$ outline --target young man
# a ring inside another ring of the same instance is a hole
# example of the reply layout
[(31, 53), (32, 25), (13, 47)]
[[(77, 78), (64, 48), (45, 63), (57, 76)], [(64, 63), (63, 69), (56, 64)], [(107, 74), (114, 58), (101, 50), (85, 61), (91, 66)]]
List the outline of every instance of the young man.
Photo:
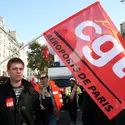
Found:
[(32, 85), (27, 81), (23, 79), (24, 66), (24, 62), (21, 59), (17, 58), (13, 58), (9, 60), (7, 66), (8, 76), (9, 74), (10, 78), (0, 78), (0, 124), (3, 125), (36, 125), (39, 121), (40, 104), (39, 99), (39, 95), (34, 89)]
[(62, 107), (63, 102), (61, 93), (59, 88), (56, 86), (54, 81), (50, 80), (48, 80), (48, 75), (44, 73), (42, 74), (41, 75), (40, 80), (40, 84), (39, 84), (35, 87), (36, 91), (38, 91), (40, 95), (41, 109), (42, 109), (41, 113), (44, 114), (44, 118), (42, 116), (41, 120), (43, 118), (44, 124), (45, 125), (56, 125), (57, 120), (57, 116), (59, 112), (61, 107)]

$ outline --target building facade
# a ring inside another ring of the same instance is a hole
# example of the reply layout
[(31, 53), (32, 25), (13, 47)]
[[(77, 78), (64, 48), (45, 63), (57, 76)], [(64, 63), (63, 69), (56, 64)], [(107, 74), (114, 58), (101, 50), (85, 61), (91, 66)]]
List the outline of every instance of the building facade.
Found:
[[(19, 51), (18, 51), (23, 45), (24, 44), (20, 44), (17, 40), (16, 35), (16, 31), (12, 31), (8, 30), (6, 26), (4, 24), (4, 18), (2, 17), (0, 17), (0, 76), (7, 76), (7, 74), (8, 76), (6, 67), (8, 59), (10, 59), (10, 56), (11, 58), (13, 57), (17, 57), (21, 58), (24, 62), (25, 63), (24, 78), (27, 78), (27, 60), (26, 49), (24, 48), (23, 50)], [(17, 51), (17, 52), (15, 55), (14, 53)], [(11, 56), (12, 54), (14, 56)]]
[(33, 76), (35, 78), (34, 76), (34, 72), (29, 68), (27, 68), (27, 80), (31, 80)]
[(125, 33), (125, 21), (121, 23), (120, 26), (120, 30), (121, 34)]

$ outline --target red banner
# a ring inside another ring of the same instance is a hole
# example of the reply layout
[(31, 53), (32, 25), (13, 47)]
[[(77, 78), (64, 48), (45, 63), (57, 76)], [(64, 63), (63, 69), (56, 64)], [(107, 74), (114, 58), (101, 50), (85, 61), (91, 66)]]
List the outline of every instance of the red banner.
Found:
[(73, 74), (78, 80), (80, 84), (82, 84), (85, 89), (97, 104), (107, 116), (110, 120), (119, 113), (125, 107), (124, 103), (125, 99), (125, 74), (124, 70), (125, 66), (125, 58), (124, 49), (122, 45), (123, 43), (119, 39), (121, 36), (111, 20), (106, 13), (99, 3), (97, 2), (79, 12), (67, 19), (45, 32), (44, 35), (45, 38), (58, 55), (69, 69), (70, 69)]

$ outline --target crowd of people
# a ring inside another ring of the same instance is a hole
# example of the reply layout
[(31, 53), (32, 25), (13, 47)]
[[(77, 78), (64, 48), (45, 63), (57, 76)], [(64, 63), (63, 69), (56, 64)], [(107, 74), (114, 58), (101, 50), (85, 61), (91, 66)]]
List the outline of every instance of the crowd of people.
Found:
[(65, 93), (62, 94), (59, 88), (53, 80), (49, 80), (48, 75), (45, 73), (41, 74), (40, 79), (40, 83), (35, 86), (34, 86), (28, 81), (24, 79), (23, 78), (24, 67), (24, 63), (21, 59), (17, 58), (13, 58), (8, 61), (7, 65), (7, 69), (9, 77), (4, 77), (0, 78), (0, 124), (3, 125), (57, 125), (57, 123), (62, 106), (66, 105), (67, 106), (67, 110), (69, 113), (70, 118), (71, 122), (71, 125), (77, 125), (77, 109), (79, 108), (82, 114), (82, 121), (83, 125), (125, 125), (125, 114), (124, 110), (117, 116), (111, 120), (110, 121), (107, 117), (96, 104), (87, 93), (81, 85), (79, 85), (77, 80), (73, 77), (69, 79), (70, 83), (70, 85), (66, 88)]

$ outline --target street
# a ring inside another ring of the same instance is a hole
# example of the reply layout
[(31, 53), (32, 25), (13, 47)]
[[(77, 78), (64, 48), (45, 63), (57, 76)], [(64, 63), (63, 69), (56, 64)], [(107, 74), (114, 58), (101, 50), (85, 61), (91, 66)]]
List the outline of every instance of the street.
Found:
[[(57, 125), (70, 125), (70, 118), (68, 112), (69, 111), (61, 111), (60, 116), (59, 124)], [(80, 111), (78, 111), (77, 124), (75, 125), (82, 125), (81, 118)]]

